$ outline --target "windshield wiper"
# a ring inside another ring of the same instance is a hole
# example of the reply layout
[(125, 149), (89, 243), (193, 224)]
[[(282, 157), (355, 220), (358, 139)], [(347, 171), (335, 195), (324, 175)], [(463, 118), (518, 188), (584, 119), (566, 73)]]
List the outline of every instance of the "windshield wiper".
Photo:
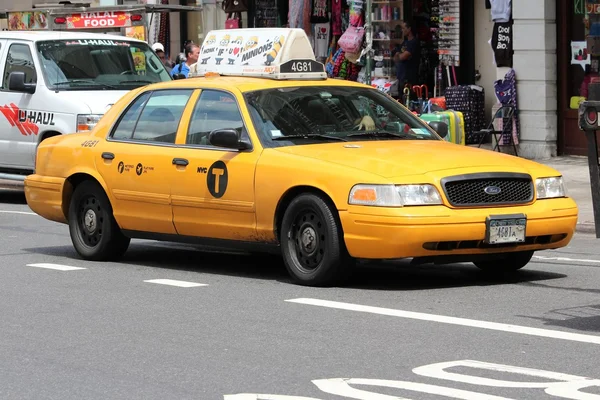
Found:
[(149, 84), (156, 83), (154, 81), (146, 80), (123, 80), (118, 83), (120, 84), (136, 83), (140, 83)]
[(117, 87), (116, 86), (107, 84), (89, 79), (73, 79), (75, 80), (70, 80), (53, 83), (54, 86), (61, 86), (70, 84), (74, 83), (76, 84), (80, 83), (85, 84), (90, 84), (96, 86), (101, 86), (105, 88), (113, 89), (117, 89)]
[(381, 131), (368, 131), (352, 133), (346, 136), (348, 137), (365, 136), (384, 136), (401, 138), (403, 139), (412, 138), (413, 136), (407, 134), (388, 132), (390, 131), (379, 130)]
[(322, 134), (306, 134), (304, 135), (295, 135), (279, 136), (271, 139), (274, 140), (278, 140), (299, 139), (319, 139), (328, 140), (347, 141), (347, 139), (341, 137), (333, 136)]

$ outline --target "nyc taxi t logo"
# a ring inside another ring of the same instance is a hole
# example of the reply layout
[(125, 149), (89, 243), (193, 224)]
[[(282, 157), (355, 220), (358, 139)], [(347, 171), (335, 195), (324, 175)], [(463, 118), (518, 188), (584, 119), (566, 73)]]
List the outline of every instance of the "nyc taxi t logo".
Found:
[(207, 174), (207, 187), (212, 196), (216, 198), (221, 198), (225, 193), (227, 188), (228, 182), (228, 173), (226, 164), (222, 161), (217, 161), (211, 165), (210, 168), (202, 167), (197, 167), (197, 173)]

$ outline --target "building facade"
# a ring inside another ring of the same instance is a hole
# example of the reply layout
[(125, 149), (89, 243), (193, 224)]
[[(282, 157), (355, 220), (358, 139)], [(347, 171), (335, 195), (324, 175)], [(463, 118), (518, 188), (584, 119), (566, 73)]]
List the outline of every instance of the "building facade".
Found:
[[(585, 22), (585, 0), (570, 2), (558, 0), (513, 0), (512, 10), (513, 28), (511, 42), (514, 51), (513, 68), (516, 73), (520, 124), (519, 155), (531, 159), (543, 159), (562, 154), (586, 155), (586, 145), (584, 137), (577, 127), (577, 110), (571, 107), (572, 99), (582, 95), (582, 83), (593, 74), (582, 62), (573, 62), (572, 55), (573, 43), (578, 44), (585, 40), (586, 31)], [(457, 0), (460, 4), (461, 33), (460, 38), (461, 66), (457, 68), (459, 84), (475, 84), (484, 88), (486, 95), (486, 120), (491, 119), (492, 109), (498, 102), (495, 95), (494, 82), (503, 78), (509, 69), (496, 67), (491, 42), (494, 25), (489, 7), (489, 0)], [(182, 49), (182, 43), (188, 39), (200, 44), (209, 30), (225, 28), (226, 15), (221, 8), (221, 0), (202, 0), (203, 12), (170, 13), (168, 43), (164, 43), (172, 60)], [(35, 3), (56, 2), (55, 0), (23, 0), (16, 2), (9, 0), (0, 0), (0, 9), (28, 8)], [(250, 11), (242, 14), (242, 27), (254, 27), (256, 0), (248, 0)], [(91, 0), (92, 5), (135, 4), (135, 0)], [(169, 5), (198, 5), (198, 0), (168, 0)], [(140, 3), (161, 3), (162, 0), (136, 0)], [(156, 31), (148, 40), (156, 41)], [(403, 0), (410, 5), (415, 0)]]

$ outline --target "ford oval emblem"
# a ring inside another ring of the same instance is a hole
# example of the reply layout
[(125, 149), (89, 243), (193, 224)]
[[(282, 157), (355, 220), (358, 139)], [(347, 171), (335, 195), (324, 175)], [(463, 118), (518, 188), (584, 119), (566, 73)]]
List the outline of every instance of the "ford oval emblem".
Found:
[(501, 193), (501, 188), (496, 186), (488, 186), (484, 188), (484, 192), (487, 194), (492, 195), (497, 195)]

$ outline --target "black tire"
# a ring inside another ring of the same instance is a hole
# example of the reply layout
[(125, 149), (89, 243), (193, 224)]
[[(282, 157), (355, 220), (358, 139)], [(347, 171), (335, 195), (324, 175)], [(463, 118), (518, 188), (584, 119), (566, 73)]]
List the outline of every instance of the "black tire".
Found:
[(72, 242), (79, 255), (86, 260), (97, 261), (111, 261), (119, 258), (126, 252), (131, 239), (123, 235), (113, 216), (111, 204), (102, 187), (92, 181), (84, 181), (75, 188), (69, 207), (69, 229)]
[(524, 251), (522, 252), (508, 253), (503, 257), (499, 259), (487, 261), (480, 261), (474, 262), (475, 266), (484, 271), (491, 273), (510, 273), (519, 270), (527, 265), (531, 259), (535, 251)]
[(345, 277), (344, 268), (352, 262), (346, 250), (341, 227), (335, 212), (321, 196), (307, 193), (297, 197), (290, 203), (285, 212), (282, 223), (280, 240), (284, 264), (295, 283), (308, 286), (328, 286)]

